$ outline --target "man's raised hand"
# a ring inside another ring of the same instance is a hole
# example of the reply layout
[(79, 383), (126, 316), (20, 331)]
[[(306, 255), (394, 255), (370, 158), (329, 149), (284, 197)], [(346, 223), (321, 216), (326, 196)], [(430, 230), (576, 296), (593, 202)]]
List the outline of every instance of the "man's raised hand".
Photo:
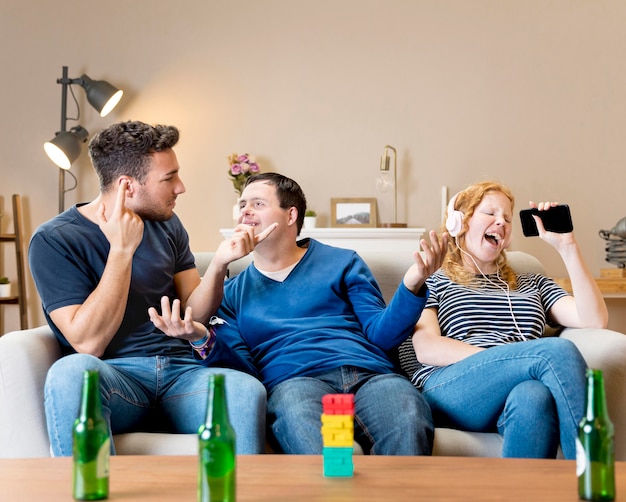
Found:
[(179, 299), (174, 299), (170, 307), (170, 299), (166, 296), (161, 297), (161, 316), (153, 306), (148, 309), (148, 314), (155, 327), (159, 329), (169, 337), (182, 339), (190, 341), (200, 339), (204, 334), (206, 330), (202, 324), (193, 320), (192, 311), (192, 307), (187, 307), (184, 313), (184, 317), (181, 318), (181, 303)]
[(113, 249), (113, 248), (133, 253), (139, 245), (143, 237), (143, 221), (135, 212), (127, 208), (125, 204), (126, 192), (128, 188), (128, 181), (124, 179), (120, 181), (113, 208), (108, 218), (106, 216), (106, 208), (104, 203), (100, 204), (97, 214), (98, 224)]
[(217, 250), (214, 259), (217, 258), (219, 262), (226, 265), (247, 255), (253, 251), (256, 246), (264, 240), (278, 227), (278, 223), (273, 223), (257, 235), (255, 235), (255, 227), (244, 224), (240, 224), (236, 226), (232, 237), (221, 242)]
[(423, 253), (416, 251), (414, 254), (415, 263), (406, 271), (404, 278), (404, 283), (406, 287), (414, 293), (417, 294), (427, 278), (440, 268), (447, 252), (448, 244), (448, 233), (443, 233), (439, 239), (435, 231), (429, 231), (430, 243), (424, 239), (420, 239), (420, 243)]

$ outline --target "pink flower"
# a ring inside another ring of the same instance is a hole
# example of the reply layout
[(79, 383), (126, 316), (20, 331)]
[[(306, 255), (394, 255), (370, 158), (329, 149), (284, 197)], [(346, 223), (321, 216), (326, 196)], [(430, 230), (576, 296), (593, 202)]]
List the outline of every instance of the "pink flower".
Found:
[(241, 195), (244, 186), (248, 178), (254, 174), (261, 172), (260, 167), (256, 162), (255, 158), (247, 154), (239, 155), (234, 153), (227, 157), (230, 167), (228, 172), (236, 192)]

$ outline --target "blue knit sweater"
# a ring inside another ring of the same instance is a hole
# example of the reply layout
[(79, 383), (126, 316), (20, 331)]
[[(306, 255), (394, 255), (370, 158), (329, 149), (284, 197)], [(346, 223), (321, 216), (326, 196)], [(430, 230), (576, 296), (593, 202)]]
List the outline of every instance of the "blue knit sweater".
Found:
[[(410, 335), (424, 307), (428, 293), (424, 286), (417, 297), (401, 283), (387, 307), (375, 279), (363, 260), (353, 251), (329, 246), (314, 240), (305, 239), (298, 244), (309, 247), (304, 256), (283, 282), (278, 282), (263, 275), (252, 264), (239, 274), (226, 282), (224, 297), (218, 316), (227, 322), (217, 327), (217, 341), (210, 357), (205, 363), (213, 365), (229, 361), (228, 365), (257, 374), (268, 389), (289, 378), (314, 375), (345, 365), (350, 365), (381, 374), (395, 372), (396, 368), (388, 354)], [(232, 348), (236, 351), (239, 362), (233, 363)]]

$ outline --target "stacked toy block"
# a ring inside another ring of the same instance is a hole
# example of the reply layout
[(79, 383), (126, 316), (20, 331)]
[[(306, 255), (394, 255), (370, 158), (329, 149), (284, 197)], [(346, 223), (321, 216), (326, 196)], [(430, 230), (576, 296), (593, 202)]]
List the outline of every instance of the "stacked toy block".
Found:
[(354, 394), (329, 394), (322, 397), (323, 412), (321, 416), (322, 425), (321, 430), (323, 441), (323, 464), (324, 476), (333, 477), (348, 477), (353, 475), (354, 417)]

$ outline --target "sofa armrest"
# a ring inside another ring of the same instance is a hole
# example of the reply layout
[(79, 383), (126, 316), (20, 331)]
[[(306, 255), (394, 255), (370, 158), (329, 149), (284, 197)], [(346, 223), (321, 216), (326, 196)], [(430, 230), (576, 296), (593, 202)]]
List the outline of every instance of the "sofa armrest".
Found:
[(201, 278), (205, 273), (215, 253), (213, 252), (194, 252), (195, 265)]
[(624, 334), (606, 329), (579, 329), (567, 328), (562, 331), (560, 336), (570, 340), (575, 343), (590, 368), (601, 369), (604, 377), (608, 409), (609, 415), (615, 426), (615, 458), (622, 461), (626, 460), (626, 338)]
[(48, 325), (26, 330), (10, 332), (0, 337), (0, 458), (31, 457), (41, 457), (50, 456), (50, 447), (47, 435), (44, 406), (44, 385), (48, 369), (61, 355), (60, 346)]

